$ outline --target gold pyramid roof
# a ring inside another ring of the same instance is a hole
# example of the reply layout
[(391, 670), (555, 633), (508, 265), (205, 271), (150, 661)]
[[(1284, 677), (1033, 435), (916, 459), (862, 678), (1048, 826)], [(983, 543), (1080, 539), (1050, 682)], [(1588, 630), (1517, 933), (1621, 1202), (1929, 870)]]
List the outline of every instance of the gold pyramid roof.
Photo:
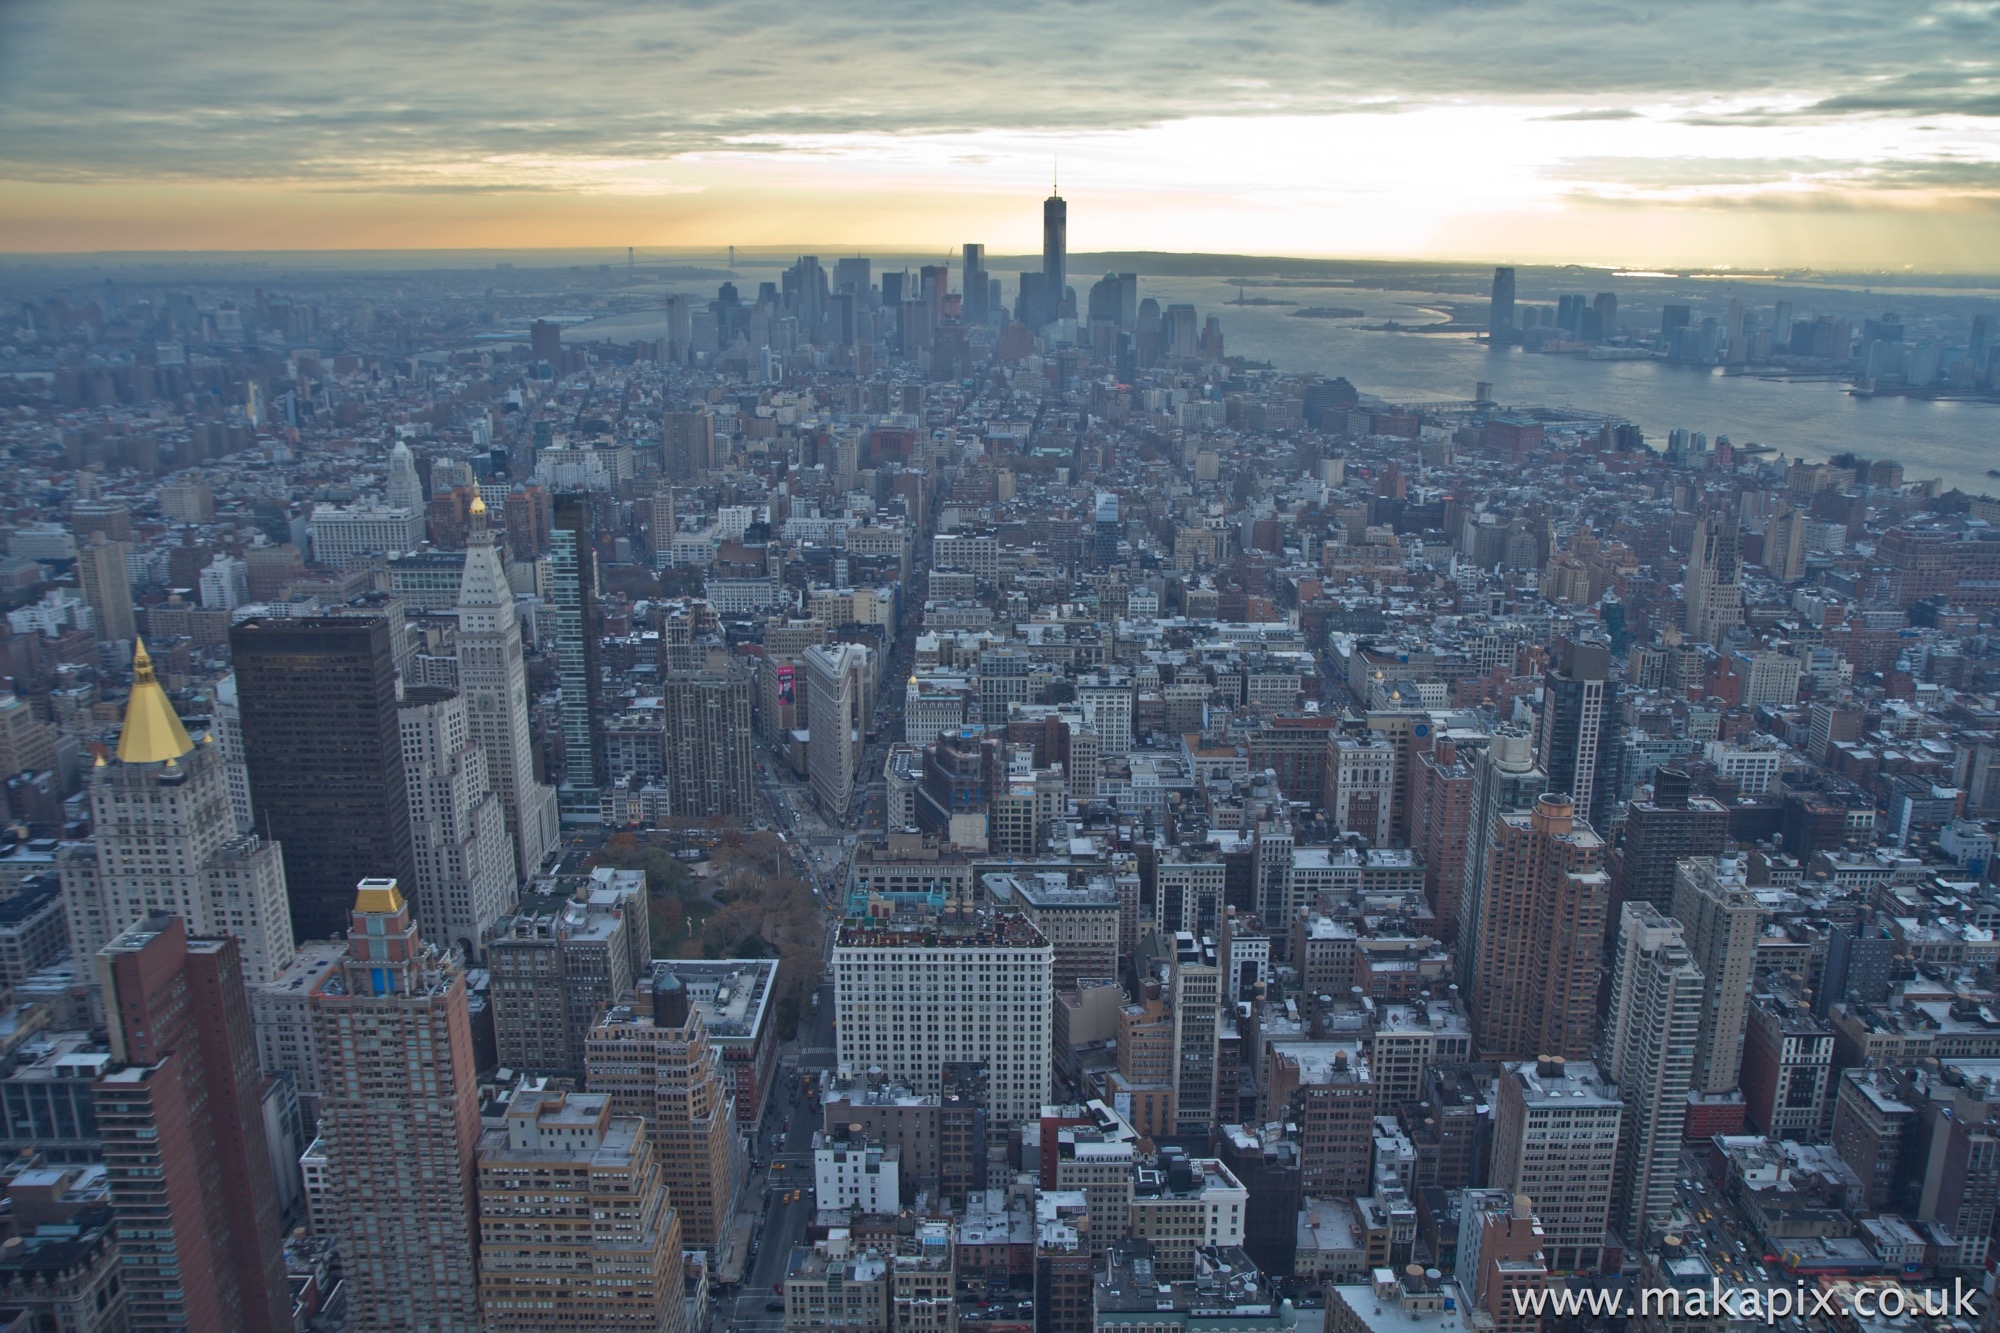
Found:
[(137, 640), (134, 657), (134, 680), (117, 749), (117, 756), (122, 763), (150, 763), (171, 762), (193, 750), (194, 746), (155, 675), (142, 639)]
[(367, 913), (393, 913), (401, 911), (405, 903), (395, 879), (371, 879), (362, 881), (357, 888), (357, 896), (354, 911)]

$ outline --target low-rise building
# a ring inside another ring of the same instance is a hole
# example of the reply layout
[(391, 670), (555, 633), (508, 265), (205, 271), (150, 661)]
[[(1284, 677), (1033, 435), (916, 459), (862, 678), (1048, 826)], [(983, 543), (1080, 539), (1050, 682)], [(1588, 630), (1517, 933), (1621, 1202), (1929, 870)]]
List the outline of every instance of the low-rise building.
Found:
[(900, 1153), (895, 1147), (872, 1141), (844, 1126), (813, 1136), (814, 1180), (817, 1208), (882, 1214), (893, 1213), (900, 1207)]
[(890, 1333), (888, 1264), (884, 1257), (873, 1250), (856, 1251), (847, 1228), (835, 1228), (813, 1247), (794, 1247), (783, 1283), (785, 1329), (798, 1330), (837, 1328), (846, 1333)]
[(1136, 1238), (1115, 1246), (1105, 1272), (1095, 1280), (1093, 1333), (1177, 1333), (1204, 1330), (1232, 1333), (1281, 1333), (1298, 1327), (1298, 1317), (1290, 1302), (1280, 1298), (1273, 1284), (1238, 1246), (1204, 1244), (1195, 1248), (1191, 1275), (1181, 1279), (1170, 1279), (1157, 1267), (1153, 1245)]
[(1195, 1277), (1196, 1251), (1205, 1246), (1240, 1249), (1243, 1241), (1248, 1200), (1247, 1190), (1217, 1158), (1191, 1158), (1171, 1151), (1163, 1153), (1157, 1165), (1139, 1168), (1135, 1175), (1128, 1230), (1131, 1237), (1151, 1242), (1154, 1271), (1162, 1281), (1185, 1281)]

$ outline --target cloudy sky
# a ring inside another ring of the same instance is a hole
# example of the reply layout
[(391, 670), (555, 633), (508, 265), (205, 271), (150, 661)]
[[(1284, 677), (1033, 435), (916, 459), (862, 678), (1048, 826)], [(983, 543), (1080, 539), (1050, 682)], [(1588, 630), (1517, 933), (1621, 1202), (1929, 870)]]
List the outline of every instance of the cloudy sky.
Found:
[(1071, 247), (1606, 263), (1995, 271), (2000, 262), (2000, 0), (1235, 0), (1213, 4), (1102, 0), (727, 2), (327, 0), (0, 0), (0, 251), (788, 245), (922, 249), (981, 239), (997, 252), (1031, 250), (1053, 162), (1071, 205)]

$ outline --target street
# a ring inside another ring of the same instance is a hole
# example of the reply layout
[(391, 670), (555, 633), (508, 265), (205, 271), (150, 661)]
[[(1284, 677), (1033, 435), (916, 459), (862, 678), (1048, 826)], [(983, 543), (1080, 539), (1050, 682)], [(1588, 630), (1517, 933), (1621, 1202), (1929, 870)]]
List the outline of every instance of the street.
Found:
[[(753, 1138), (754, 1167), (749, 1188), (762, 1194), (761, 1213), (741, 1287), (731, 1296), (719, 1296), (711, 1305), (712, 1328), (772, 1333), (785, 1327), (781, 1293), (792, 1249), (802, 1242), (817, 1205), (813, 1195), (812, 1135), (820, 1128), (820, 1117), (807, 1109), (804, 1079), (811, 1076), (822, 1090), (837, 1062), (832, 978), (822, 975), (815, 990), (819, 1000), (802, 1015), (793, 1059), (781, 1065), (779, 1077)], [(786, 842), (786, 857), (812, 884), (828, 914), (829, 950), (835, 922), (844, 910), (850, 863), (861, 831), (880, 831), (884, 793), (882, 774), (888, 744), (903, 737), (903, 696), (899, 690), (884, 690), (888, 697), (875, 711), (873, 737), (863, 748), (855, 783), (855, 800), (843, 829), (829, 824), (814, 800), (809, 785), (791, 778), (783, 756), (775, 747), (764, 747), (755, 778), (774, 825)], [(900, 682), (908, 672), (909, 646), (897, 645), (884, 679)]]
[(821, 1084), (833, 1066), (833, 1000), (831, 982), (822, 982), (818, 1009), (809, 1011), (801, 1023), (798, 1066), (784, 1068), (756, 1136), (755, 1156), (764, 1166), (752, 1174), (752, 1187), (763, 1190), (764, 1214), (756, 1234), (748, 1273), (736, 1297), (713, 1304), (713, 1319), (717, 1328), (771, 1332), (784, 1326), (783, 1310), (768, 1308), (779, 1301), (791, 1249), (801, 1243), (816, 1206), (812, 1193), (812, 1135), (819, 1126), (818, 1117), (805, 1112), (800, 1073), (817, 1075)]

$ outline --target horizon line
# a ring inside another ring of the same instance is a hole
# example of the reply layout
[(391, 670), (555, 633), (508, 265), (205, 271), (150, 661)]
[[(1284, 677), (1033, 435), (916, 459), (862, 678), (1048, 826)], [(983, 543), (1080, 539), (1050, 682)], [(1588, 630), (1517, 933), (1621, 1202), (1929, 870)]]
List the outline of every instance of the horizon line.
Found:
[[(833, 248), (804, 242), (793, 244), (697, 246), (516, 246), (305, 247), (250, 249), (125, 249), (0, 251), (0, 265), (32, 266), (57, 261), (185, 261), (196, 258), (257, 260), (271, 257), (584, 255), (614, 257), (630, 253), (631, 258), (718, 259), (726, 269), (732, 249), (739, 263), (744, 257), (936, 258), (933, 248), (896, 246)], [(1385, 257), (1314, 254), (1239, 253), (1226, 251), (1103, 248), (1067, 251), (1070, 258), (1136, 256), (1260, 263), (1341, 264), (1407, 268), (1428, 266), (1497, 267), (1552, 271), (1571, 270), (1693, 279), (1778, 278), (1800, 281), (1829, 277), (1895, 280), (1988, 278), (2000, 283), (2000, 269), (1900, 269), (1750, 266), (1718, 261), (1704, 264), (1666, 263), (1645, 260), (1536, 262), (1465, 256)], [(1041, 264), (1039, 252), (987, 253), (986, 260)], [(948, 248), (949, 257), (958, 258), (960, 242)]]

